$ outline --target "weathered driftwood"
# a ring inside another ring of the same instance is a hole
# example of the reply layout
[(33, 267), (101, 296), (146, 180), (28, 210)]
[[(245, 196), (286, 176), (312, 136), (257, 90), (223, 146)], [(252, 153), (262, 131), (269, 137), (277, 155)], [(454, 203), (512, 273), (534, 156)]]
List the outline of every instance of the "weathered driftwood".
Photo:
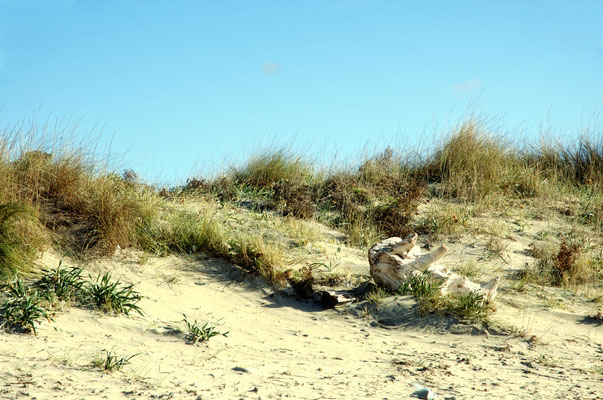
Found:
[(397, 291), (403, 282), (414, 275), (420, 274), (426, 271), (431, 273), (435, 279), (443, 280), (442, 295), (461, 296), (473, 292), (482, 295), (487, 302), (495, 298), (500, 278), (497, 277), (482, 285), (472, 282), (466, 278), (453, 273), (449, 268), (441, 265), (439, 261), (447, 251), (446, 246), (442, 246), (427, 254), (420, 254), (420, 250), (416, 243), (418, 235), (414, 233), (405, 238), (393, 237), (382, 241), (372, 246), (369, 250), (370, 273), (377, 285), (385, 287), (393, 291)]
[(323, 290), (321, 298), (321, 303), (324, 308), (333, 308), (344, 305), (354, 302), (356, 298), (351, 291), (325, 290)]

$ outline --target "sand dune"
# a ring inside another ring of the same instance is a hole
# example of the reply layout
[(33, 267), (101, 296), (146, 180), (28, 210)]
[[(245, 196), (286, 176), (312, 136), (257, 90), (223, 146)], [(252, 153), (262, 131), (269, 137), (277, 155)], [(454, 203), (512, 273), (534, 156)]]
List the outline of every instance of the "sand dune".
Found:
[[(115, 277), (134, 284), (145, 297), (140, 303), (145, 316), (113, 316), (74, 307), (58, 312), (54, 323), (43, 323), (36, 336), (0, 333), (0, 398), (75, 399), (109, 398), (206, 399), (264, 399), (295, 398), (299, 399), (410, 398), (415, 383), (429, 388), (443, 399), (597, 399), (603, 397), (603, 384), (600, 373), (595, 373), (603, 357), (603, 329), (600, 324), (563, 310), (524, 309), (521, 313), (504, 294), (497, 306), (497, 318), (524, 331), (522, 335), (470, 334), (471, 330), (437, 329), (437, 324), (409, 322), (403, 326), (384, 328), (376, 320), (379, 315), (358, 315), (353, 312), (326, 310), (315, 304), (284, 297), (270, 289), (261, 279), (253, 278), (220, 260), (177, 257), (152, 258), (142, 265), (136, 252), (124, 252), (113, 257), (88, 263), (85, 270), (92, 272), (113, 271)], [(185, 344), (183, 314), (200, 321), (212, 320), (221, 332), (229, 331), (228, 337), (218, 336), (203, 344)], [(93, 359), (103, 354), (103, 350), (112, 350), (119, 356), (135, 355), (123, 370), (106, 373), (92, 366)], [(47, 254), (43, 260), (48, 263), (57, 262), (56, 256)]]

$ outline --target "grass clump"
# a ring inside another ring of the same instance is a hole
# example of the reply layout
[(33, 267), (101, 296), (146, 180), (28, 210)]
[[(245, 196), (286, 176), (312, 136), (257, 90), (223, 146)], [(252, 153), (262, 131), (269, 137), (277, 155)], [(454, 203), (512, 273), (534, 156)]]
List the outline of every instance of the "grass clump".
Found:
[(213, 256), (223, 258), (241, 267), (250, 272), (258, 273), (271, 282), (276, 283), (283, 282), (286, 278), (285, 274), (281, 272), (278, 266), (281, 262), (281, 255), (278, 245), (267, 242), (261, 235), (255, 235), (246, 231), (235, 229), (228, 229), (227, 222), (218, 216), (213, 204), (207, 203), (196, 213), (185, 211), (178, 211), (168, 216), (162, 222), (146, 228), (141, 237), (145, 238), (141, 244), (144, 250), (157, 254), (166, 254), (171, 251), (183, 253), (196, 253), (202, 251)]
[(403, 281), (399, 289), (400, 294), (405, 295), (411, 295), (418, 298), (430, 298), (439, 295), (441, 292), (442, 282), (434, 278), (432, 274), (428, 272), (425, 272), (421, 274), (415, 274)]
[(213, 255), (222, 257), (228, 254), (228, 247), (225, 237), (225, 233), (220, 223), (216, 218), (215, 210), (210, 207), (205, 207), (198, 213), (177, 210), (162, 221), (142, 227), (139, 236), (141, 237), (140, 246), (145, 250), (158, 255), (166, 255), (170, 252), (185, 253), (185, 254), (206, 251)]
[(300, 156), (296, 156), (290, 152), (283, 149), (261, 152), (252, 157), (243, 167), (231, 167), (231, 175), (236, 183), (241, 185), (246, 184), (253, 186), (257, 188), (269, 187), (281, 182), (303, 182), (309, 180), (313, 175), (313, 167)]
[(424, 172), (429, 180), (440, 183), (440, 194), (447, 198), (462, 198), (474, 201), (482, 201), (489, 195), (505, 192), (520, 195), (534, 195), (534, 189), (528, 186), (521, 178), (529, 175), (521, 167), (516, 157), (517, 151), (513, 151), (508, 141), (503, 136), (495, 136), (489, 133), (484, 125), (476, 120), (471, 120), (462, 124), (458, 131), (449, 136), (424, 166)]
[[(35, 220), (51, 232), (56, 246), (76, 256), (92, 251), (97, 254), (106, 255), (111, 254), (117, 246), (125, 248), (136, 244), (137, 227), (152, 219), (158, 198), (153, 189), (139, 183), (131, 172), (126, 173), (123, 177), (111, 172), (107, 166), (95, 161), (83, 147), (75, 148), (65, 140), (51, 137), (44, 130), (33, 127), (26, 132), (21, 128), (0, 131), (0, 204), (10, 204), (0, 210), (0, 220), (6, 222), (2, 228), (6, 232), (6, 223), (17, 218)], [(26, 235), (32, 248), (38, 248), (43, 244), (32, 240), (37, 237), (30, 228)], [(13, 270), (23, 268), (25, 264), (14, 257), (10, 264)], [(26, 243), (23, 238), (19, 239), (12, 233), (11, 238), (23, 243), (22, 249)]]
[(492, 309), (480, 294), (473, 292), (457, 297), (443, 296), (441, 291), (443, 282), (434, 278), (428, 271), (421, 274), (416, 274), (403, 281), (398, 293), (405, 295), (410, 295), (417, 301), (420, 314), (452, 314), (462, 322), (487, 322)]
[(543, 176), (550, 180), (561, 182), (567, 185), (577, 186), (590, 185), (600, 188), (603, 183), (603, 136), (595, 132), (586, 132), (571, 144), (567, 145), (549, 140), (544, 140), (540, 147), (529, 154), (526, 158), (529, 163), (536, 166)]
[(385, 289), (377, 287), (378, 288), (373, 288), (364, 298), (364, 300), (368, 302), (370, 304), (380, 305), (383, 301), (389, 294)]
[(199, 342), (206, 342), (214, 336), (221, 335), (227, 338), (228, 332), (223, 333), (218, 331), (217, 328), (208, 321), (201, 325), (195, 320), (192, 322), (188, 320), (187, 316), (183, 314), (184, 318), (183, 320), (186, 326), (187, 332), (185, 338), (188, 344), (195, 344)]
[(127, 357), (120, 357), (115, 354), (112, 350), (110, 351), (104, 350), (104, 356), (99, 354), (91, 364), (96, 367), (108, 372), (116, 371), (120, 371), (123, 367), (129, 364), (131, 359), (139, 354), (135, 354)]
[(35, 324), (39, 324), (43, 319), (52, 320), (43, 304), (43, 299), (36, 290), (32, 290), (24, 285), (23, 281), (19, 277), (15, 277), (12, 281), (7, 284), (5, 288), (7, 292), (7, 298), (2, 305), (1, 312), (1, 326), (10, 331), (14, 330), (27, 333), (31, 332), (35, 335), (37, 334)]
[(31, 269), (33, 262), (38, 254), (38, 249), (42, 246), (45, 241), (43, 233), (34, 210), (22, 203), (16, 202), (9, 202), (0, 205), (0, 277), (7, 277), (13, 275), (18, 271), (27, 271)]
[(112, 312), (117, 314), (122, 313), (128, 316), (132, 310), (143, 316), (143, 312), (137, 304), (143, 297), (135, 290), (133, 285), (120, 285), (120, 281), (111, 281), (111, 273), (105, 273), (102, 277), (99, 275), (95, 282), (90, 282), (86, 290), (87, 297), (92, 304), (105, 312)]
[(417, 300), (420, 313), (424, 315), (426, 314), (438, 312), (442, 304), (442, 300), (441, 289), (443, 282), (434, 278), (432, 274), (428, 272), (425, 272), (421, 274), (415, 274), (403, 281), (398, 291), (403, 295), (410, 295)]
[(454, 315), (462, 321), (472, 322), (475, 321), (486, 321), (493, 310), (486, 301), (485, 303), (483, 296), (475, 292), (471, 292), (454, 299), (452, 300), (452, 310)]
[(62, 260), (56, 269), (52, 270), (42, 270), (44, 274), (37, 284), (47, 298), (51, 301), (55, 299), (62, 301), (72, 301), (82, 298), (85, 282), (81, 276), (83, 270), (79, 267), (74, 267), (62, 268)]

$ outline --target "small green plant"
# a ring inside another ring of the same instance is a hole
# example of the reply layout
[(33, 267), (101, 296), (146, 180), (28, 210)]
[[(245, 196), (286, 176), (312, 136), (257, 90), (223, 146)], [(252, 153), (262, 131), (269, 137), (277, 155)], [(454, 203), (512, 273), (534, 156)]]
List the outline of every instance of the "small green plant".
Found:
[(52, 270), (43, 270), (44, 274), (37, 284), (43, 292), (43, 296), (47, 297), (49, 301), (52, 301), (55, 297), (63, 301), (71, 301), (82, 295), (84, 281), (81, 276), (82, 272), (81, 268), (77, 267), (61, 268), (62, 260), (56, 269)]
[(329, 273), (332, 273), (334, 269), (338, 267), (341, 263), (337, 263), (333, 264), (330, 260), (328, 264), (321, 262), (315, 262), (310, 264), (309, 266), (312, 270), (316, 269), (317, 270), (323, 269), (325, 271)]
[(31, 332), (35, 335), (37, 334), (35, 324), (39, 324), (41, 319), (53, 320), (46, 310), (42, 305), (43, 300), (37, 291), (26, 288), (22, 281), (18, 276), (12, 281), (7, 284), (8, 297), (2, 306), (1, 313), (1, 320), (0, 325), (10, 331), (15, 330), (22, 331), (27, 333)]
[(506, 264), (509, 262), (504, 258), (504, 252), (507, 246), (503, 242), (500, 238), (496, 237), (494, 234), (490, 234), (485, 246), (486, 256), (488, 258), (497, 257)]
[(483, 296), (475, 292), (471, 292), (467, 294), (455, 299), (453, 303), (453, 311), (455, 316), (463, 321), (486, 321), (492, 309), (489, 306), (484, 300)]
[(91, 282), (86, 290), (88, 298), (95, 306), (106, 312), (122, 313), (128, 316), (131, 311), (139, 312), (140, 316), (144, 314), (137, 304), (143, 297), (135, 290), (133, 285), (121, 286), (119, 280), (115, 281), (111, 281), (111, 274), (107, 272), (101, 277), (99, 275), (94, 283)]
[(431, 298), (440, 295), (441, 291), (442, 282), (433, 278), (432, 274), (428, 272), (424, 272), (423, 274), (414, 275), (403, 282), (399, 289), (400, 294), (405, 295), (409, 294), (416, 298)]
[(129, 364), (132, 358), (139, 354), (135, 354), (128, 357), (118, 357), (112, 350), (110, 351), (104, 350), (105, 354), (104, 356), (98, 355), (93, 362), (93, 366), (103, 369), (104, 371), (108, 371), (121, 370), (125, 366)]
[(441, 289), (443, 282), (434, 278), (432, 274), (427, 271), (421, 274), (414, 275), (403, 282), (399, 289), (399, 293), (403, 295), (411, 295), (417, 302), (419, 311), (422, 315), (441, 312), (444, 307), (446, 302), (441, 293)]
[(229, 331), (223, 333), (218, 331), (217, 328), (208, 321), (201, 325), (195, 319), (194, 322), (190, 322), (185, 314), (183, 314), (184, 318), (183, 320), (186, 325), (187, 329), (187, 333), (185, 337), (186, 341), (190, 344), (194, 344), (200, 342), (206, 342), (211, 338), (215, 336), (220, 335), (227, 337)]
[(369, 303), (371, 303), (377, 305), (382, 303), (384, 298), (388, 297), (388, 292), (385, 290), (381, 288), (376, 288), (366, 295), (365, 300)]

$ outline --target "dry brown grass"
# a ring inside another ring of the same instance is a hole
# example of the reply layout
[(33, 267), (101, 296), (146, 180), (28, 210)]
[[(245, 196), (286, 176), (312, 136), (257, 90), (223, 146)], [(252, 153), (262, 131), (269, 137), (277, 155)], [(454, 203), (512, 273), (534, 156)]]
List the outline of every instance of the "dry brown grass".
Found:
[[(117, 246), (126, 247), (136, 244), (138, 228), (152, 219), (155, 197), (153, 190), (125, 179), (95, 165), (91, 155), (87, 155), (84, 148), (72, 149), (66, 144), (44, 142), (44, 132), (38, 133), (34, 130), (26, 132), (18, 130), (0, 131), (0, 205), (30, 211), (14, 213), (7, 219), (14, 228), (26, 226), (25, 222), (34, 220), (43, 226), (48, 234), (33, 235), (30, 227), (28, 235), (19, 234), (18, 230), (6, 230), (2, 241), (17, 246), (40, 249), (51, 243), (75, 256), (86, 254), (111, 254)], [(27, 263), (18, 263), (16, 268), (4, 266), (0, 272), (5, 274), (16, 269), (23, 269), (32, 262), (32, 257), (26, 257)], [(55, 152), (45, 152), (49, 147)]]

